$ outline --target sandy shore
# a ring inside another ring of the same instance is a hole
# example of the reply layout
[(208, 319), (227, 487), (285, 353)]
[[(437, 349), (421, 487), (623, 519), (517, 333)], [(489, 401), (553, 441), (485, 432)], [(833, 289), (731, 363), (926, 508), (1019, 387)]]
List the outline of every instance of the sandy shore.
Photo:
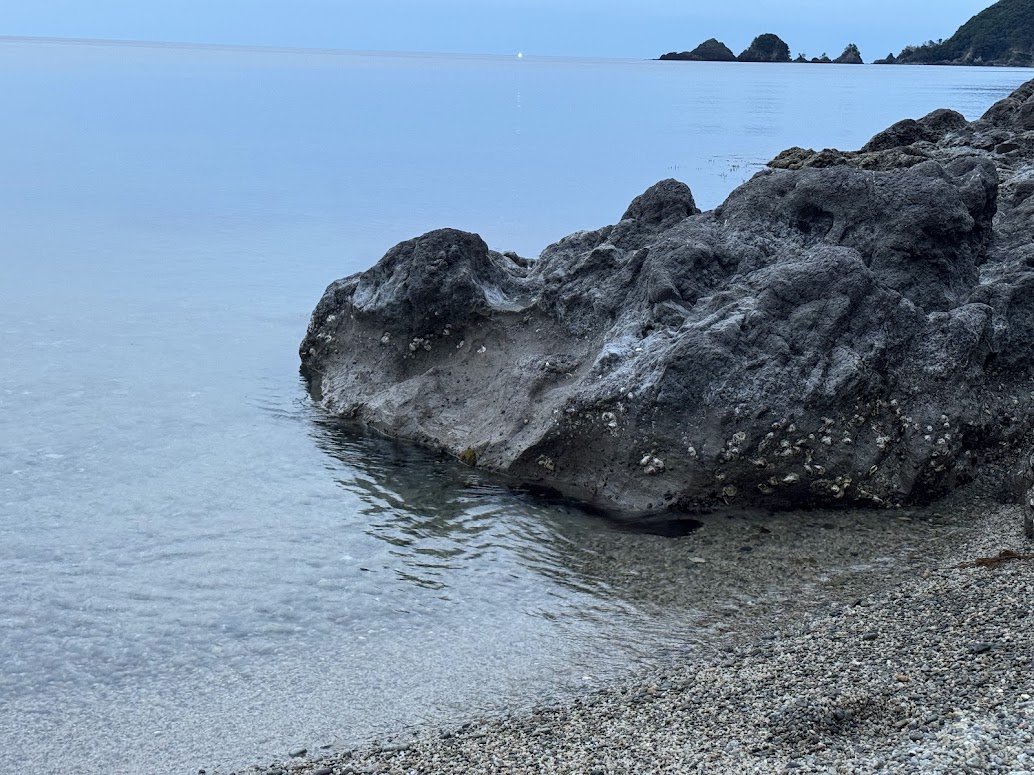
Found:
[[(247, 772), (335, 775), (350, 773), (657, 773), (908, 772), (941, 773), (1034, 773), (1034, 544), (1023, 537), (1020, 507), (986, 503), (975, 507), (972, 529), (957, 543), (914, 563), (912, 574), (868, 596), (805, 613), (779, 631), (727, 644), (723, 652), (637, 676), (569, 704), (443, 730), (316, 758), (313, 753)], [(1004, 548), (1033, 557), (972, 564), (975, 559), (997, 557)]]

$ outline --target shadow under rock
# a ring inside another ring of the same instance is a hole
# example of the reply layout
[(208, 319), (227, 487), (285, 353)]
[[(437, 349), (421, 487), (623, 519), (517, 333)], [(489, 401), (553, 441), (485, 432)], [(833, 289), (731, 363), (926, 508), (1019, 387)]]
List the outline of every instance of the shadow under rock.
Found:
[(964, 528), (963, 514), (930, 510), (793, 512), (778, 514), (738, 511), (630, 523), (551, 494), (519, 487), (413, 444), (396, 441), (340, 422), (316, 419), (311, 431), (316, 444), (333, 460), (338, 483), (364, 503), (360, 516), (368, 533), (392, 545), (394, 553), (412, 569), (413, 582), (447, 589), (452, 574), (460, 573), (471, 564), (504, 559), (585, 597), (572, 599), (572, 614), (589, 619), (618, 612), (641, 615), (669, 642), (674, 632), (687, 645), (746, 628), (770, 628), (806, 608), (865, 595), (874, 587), (907, 574)]

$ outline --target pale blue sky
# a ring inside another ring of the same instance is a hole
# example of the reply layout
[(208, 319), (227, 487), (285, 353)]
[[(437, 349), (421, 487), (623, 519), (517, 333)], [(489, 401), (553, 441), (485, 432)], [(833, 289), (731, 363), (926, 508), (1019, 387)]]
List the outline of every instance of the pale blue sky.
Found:
[(990, 3), (986, 0), (803, 0), (721, 0), (704, 4), (675, 0), (365, 0), (89, 0), (8, 0), (0, 17), (0, 35), (103, 38), (404, 51), (475, 53), (525, 53), (545, 55), (652, 57), (670, 50), (689, 50), (708, 37), (719, 37), (738, 54), (757, 33), (774, 32), (787, 41), (793, 53), (837, 55), (848, 41), (858, 43), (867, 62), (907, 45), (948, 36), (963, 22)]

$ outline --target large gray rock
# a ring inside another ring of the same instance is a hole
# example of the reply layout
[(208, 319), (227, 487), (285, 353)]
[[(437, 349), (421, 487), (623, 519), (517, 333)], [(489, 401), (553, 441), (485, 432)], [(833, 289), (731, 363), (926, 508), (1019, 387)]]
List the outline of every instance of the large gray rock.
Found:
[(533, 262), (490, 250), (476, 234), (439, 230), (395, 246), (372, 270), (332, 283), (314, 313), (300, 353), (313, 394), (331, 413), (453, 453), (472, 464), (608, 506), (638, 512), (735, 504), (779, 508), (852, 503), (883, 505), (928, 501), (971, 479), (983, 464), (1022, 459), (1034, 414), (1034, 141), (1027, 118), (1034, 109), (1034, 81), (971, 123), (946, 110), (881, 133), (860, 152), (789, 150), (735, 192), (716, 210), (700, 214), (686, 185), (664, 180), (636, 198), (617, 225), (564, 237)]

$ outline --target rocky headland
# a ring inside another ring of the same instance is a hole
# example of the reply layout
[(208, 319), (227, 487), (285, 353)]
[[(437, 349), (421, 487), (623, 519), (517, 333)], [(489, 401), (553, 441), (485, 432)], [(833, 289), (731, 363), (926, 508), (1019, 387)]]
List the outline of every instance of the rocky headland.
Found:
[(898, 56), (891, 54), (885, 59), (877, 60), (875, 64), (925, 64), (987, 66), (1012, 66), (1027, 67), (1034, 66), (1034, 0), (1000, 0), (968, 20), (948, 40), (930, 41), (922, 45), (906, 47)]
[(444, 228), (394, 246), (371, 270), (332, 283), (315, 310), (299, 353), (313, 396), (333, 415), (447, 451), (467, 463), (623, 512), (689, 511), (728, 505), (783, 509), (856, 503), (878, 507), (931, 501), (992, 468), (1015, 471), (1026, 455), (1034, 416), (1034, 80), (971, 122), (949, 109), (893, 125), (855, 152), (790, 148), (710, 212), (700, 212), (686, 184), (662, 180), (634, 200), (617, 224), (564, 237), (533, 260), (491, 250), (477, 235)]

